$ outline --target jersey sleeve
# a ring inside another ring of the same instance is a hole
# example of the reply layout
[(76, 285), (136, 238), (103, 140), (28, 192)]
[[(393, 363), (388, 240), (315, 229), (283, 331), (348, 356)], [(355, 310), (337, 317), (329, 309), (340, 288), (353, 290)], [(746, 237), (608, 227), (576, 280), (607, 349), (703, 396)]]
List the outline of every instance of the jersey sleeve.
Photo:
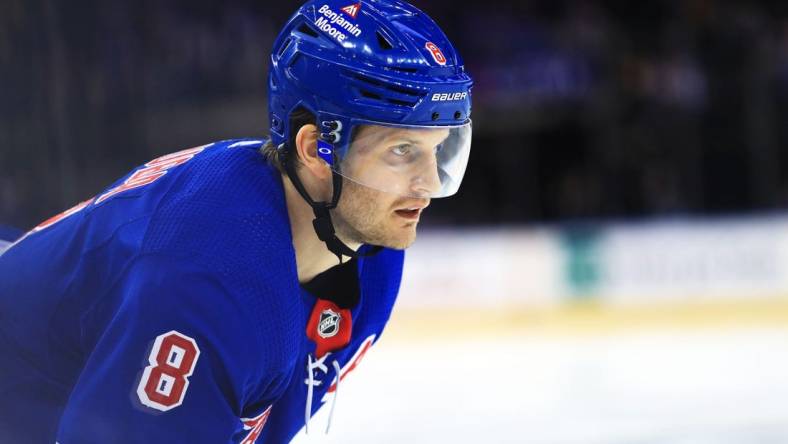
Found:
[(273, 402), (283, 381), (274, 369), (261, 372), (266, 367), (264, 351), (251, 328), (251, 320), (242, 302), (237, 299), (216, 279), (215, 274), (185, 260), (156, 256), (148, 256), (136, 259), (106, 296), (82, 318), (84, 347), (89, 350), (89, 356), (65, 407), (59, 426), (57, 440), (59, 444), (111, 442), (116, 443), (163, 442), (217, 443), (238, 442), (244, 439), (246, 426), (241, 422), (245, 403)]

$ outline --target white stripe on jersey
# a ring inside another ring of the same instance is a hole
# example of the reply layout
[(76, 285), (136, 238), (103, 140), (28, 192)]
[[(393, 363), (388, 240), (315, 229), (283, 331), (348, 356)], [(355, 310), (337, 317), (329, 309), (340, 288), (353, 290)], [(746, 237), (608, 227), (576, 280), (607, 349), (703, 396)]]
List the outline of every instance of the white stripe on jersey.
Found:
[(228, 148), (232, 148), (241, 146), (258, 145), (262, 145), (263, 141), (261, 140), (253, 140), (251, 141), (242, 141), (234, 143), (228, 146)]

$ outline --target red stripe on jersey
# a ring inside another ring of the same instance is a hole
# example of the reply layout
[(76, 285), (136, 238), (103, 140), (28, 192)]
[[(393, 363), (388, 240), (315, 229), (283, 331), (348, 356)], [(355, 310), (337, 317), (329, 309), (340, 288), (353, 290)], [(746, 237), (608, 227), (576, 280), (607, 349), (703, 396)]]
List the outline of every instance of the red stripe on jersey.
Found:
[(254, 444), (261, 433), (263, 428), (264, 427), (271, 412), (272, 406), (269, 406), (263, 413), (253, 418), (242, 418), (241, 421), (244, 426), (244, 430), (251, 430), (249, 434), (242, 440), (240, 444)]

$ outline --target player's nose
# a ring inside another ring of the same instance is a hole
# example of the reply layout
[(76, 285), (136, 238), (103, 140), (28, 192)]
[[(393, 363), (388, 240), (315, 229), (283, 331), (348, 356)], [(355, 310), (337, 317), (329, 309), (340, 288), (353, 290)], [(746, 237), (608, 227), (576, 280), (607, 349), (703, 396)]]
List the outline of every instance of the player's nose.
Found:
[(438, 171), (437, 162), (433, 161), (423, 166), (423, 168), (412, 178), (410, 191), (413, 196), (429, 198), (438, 194), (442, 187)]

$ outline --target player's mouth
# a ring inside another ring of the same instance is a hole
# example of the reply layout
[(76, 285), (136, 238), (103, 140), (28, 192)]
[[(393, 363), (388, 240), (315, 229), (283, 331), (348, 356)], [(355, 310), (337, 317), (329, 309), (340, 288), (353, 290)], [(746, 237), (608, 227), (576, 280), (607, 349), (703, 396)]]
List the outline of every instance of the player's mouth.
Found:
[(396, 210), (395, 213), (401, 217), (411, 220), (418, 220), (421, 212), (421, 209), (399, 209), (401, 210)]
[(429, 201), (424, 203), (401, 208), (394, 211), (399, 216), (405, 219), (412, 221), (418, 220), (423, 209), (429, 205)]

